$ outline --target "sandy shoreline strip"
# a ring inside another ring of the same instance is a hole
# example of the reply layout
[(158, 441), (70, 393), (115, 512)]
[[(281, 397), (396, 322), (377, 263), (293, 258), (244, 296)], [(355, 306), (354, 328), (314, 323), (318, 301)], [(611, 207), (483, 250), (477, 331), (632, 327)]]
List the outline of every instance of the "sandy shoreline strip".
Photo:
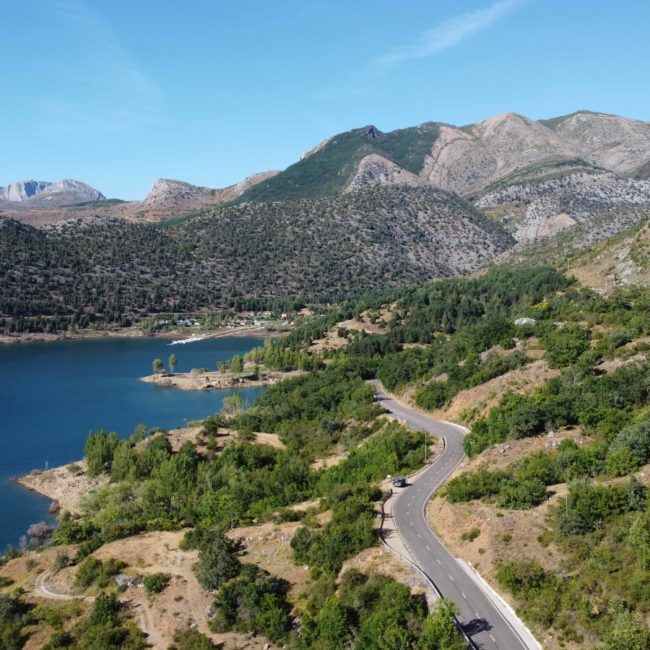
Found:
[(9, 344), (66, 340), (112, 338), (134, 338), (189, 339), (193, 337), (201, 337), (201, 340), (214, 338), (250, 336), (258, 338), (271, 338), (283, 336), (285, 332), (267, 330), (262, 326), (242, 326), (234, 328), (222, 328), (210, 331), (186, 330), (173, 330), (155, 333), (146, 333), (135, 327), (105, 330), (91, 330), (69, 331), (54, 334), (42, 333), (27, 333), (12, 335), (0, 335), (0, 344)]
[(219, 371), (205, 371), (197, 369), (188, 372), (164, 373), (141, 376), (139, 380), (148, 383), (152, 383), (160, 386), (182, 390), (222, 390), (227, 389), (272, 386), (283, 380), (288, 379), (304, 374), (302, 371), (292, 371), (286, 372), (272, 371), (262, 374), (257, 380), (250, 377), (233, 375), (232, 373), (223, 373)]

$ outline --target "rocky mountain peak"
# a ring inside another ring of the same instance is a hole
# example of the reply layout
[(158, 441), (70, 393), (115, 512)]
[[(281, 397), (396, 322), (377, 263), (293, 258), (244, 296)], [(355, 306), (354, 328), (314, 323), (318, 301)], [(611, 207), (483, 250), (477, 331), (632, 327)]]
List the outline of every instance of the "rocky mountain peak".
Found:
[(58, 207), (96, 201), (106, 199), (102, 193), (83, 182), (72, 179), (66, 179), (54, 183), (47, 181), (19, 181), (0, 189), (0, 199), (28, 207), (36, 208), (53, 207)]
[(8, 201), (22, 202), (28, 200), (42, 191), (53, 183), (47, 181), (23, 180), (8, 184), (6, 187), (0, 187), (0, 199)]
[(378, 129), (378, 128), (373, 125), (370, 125), (365, 128), (365, 131), (364, 135), (372, 139), (375, 139), (379, 137), (384, 134)]

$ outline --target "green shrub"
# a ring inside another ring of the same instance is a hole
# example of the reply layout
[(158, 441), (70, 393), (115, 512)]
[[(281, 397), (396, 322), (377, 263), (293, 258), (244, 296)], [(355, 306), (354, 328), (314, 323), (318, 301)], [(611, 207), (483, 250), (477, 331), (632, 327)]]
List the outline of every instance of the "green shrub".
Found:
[(462, 533), (461, 538), (462, 541), (473, 541), (481, 534), (481, 528), (476, 527)]
[(206, 636), (195, 629), (189, 628), (176, 630), (174, 637), (174, 643), (170, 646), (169, 650), (214, 650), (218, 647)]
[(546, 356), (552, 368), (558, 368), (567, 366), (576, 362), (581, 355), (589, 349), (591, 338), (591, 332), (573, 323), (568, 323), (564, 327), (551, 329), (547, 333), (543, 338), (543, 343), (546, 349)]
[(540, 504), (547, 499), (549, 495), (544, 484), (537, 479), (531, 479), (527, 480), (516, 480), (503, 486), (500, 494), (499, 503), (501, 507), (513, 509), (526, 509), (534, 507)]
[(239, 573), (241, 569), (241, 564), (235, 554), (235, 544), (224, 536), (218, 529), (213, 529), (210, 533), (205, 535), (199, 545), (199, 558), (194, 568), (199, 583), (204, 589), (216, 590)]
[(143, 584), (145, 592), (149, 595), (157, 594), (165, 590), (171, 580), (171, 576), (170, 574), (158, 572), (147, 576), (144, 579)]
[(286, 637), (291, 625), (290, 611), (291, 607), (287, 600), (289, 585), (287, 581), (273, 576), (254, 565), (247, 564), (242, 568), (241, 575), (227, 583), (227, 588), (220, 589), (214, 603), (216, 611), (215, 617), (211, 622), (211, 627), (219, 632), (233, 630), (262, 634), (275, 643), (281, 643)]

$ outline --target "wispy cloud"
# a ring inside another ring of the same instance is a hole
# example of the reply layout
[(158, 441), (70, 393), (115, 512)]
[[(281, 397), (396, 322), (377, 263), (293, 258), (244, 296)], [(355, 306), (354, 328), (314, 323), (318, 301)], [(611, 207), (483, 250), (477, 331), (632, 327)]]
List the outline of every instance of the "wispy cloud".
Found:
[(110, 132), (118, 133), (148, 123), (160, 122), (161, 89), (122, 42), (115, 30), (103, 16), (91, 8), (82, 0), (61, 0), (49, 6), (62, 32), (61, 58), (51, 65), (60, 85), (59, 92), (40, 97), (38, 104), (43, 115), (41, 127), (52, 135), (66, 136), (75, 133)]
[(518, 4), (520, 0), (499, 0), (485, 8), (463, 13), (448, 19), (437, 26), (421, 34), (414, 43), (398, 47), (376, 58), (374, 62), (377, 67), (386, 69), (403, 62), (431, 57), (446, 49), (454, 46), (476, 33), (485, 30)]

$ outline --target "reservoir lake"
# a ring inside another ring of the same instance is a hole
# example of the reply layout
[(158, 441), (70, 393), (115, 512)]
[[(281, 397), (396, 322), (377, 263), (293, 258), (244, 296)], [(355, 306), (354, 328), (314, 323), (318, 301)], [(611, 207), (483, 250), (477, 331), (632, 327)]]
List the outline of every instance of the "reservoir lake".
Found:
[[(51, 468), (81, 459), (88, 432), (103, 428), (128, 438), (138, 424), (169, 429), (181, 427), (189, 420), (200, 419), (220, 410), (224, 398), (231, 394), (232, 390), (184, 391), (142, 382), (137, 378), (151, 373), (153, 358), (160, 358), (165, 365), (172, 351), (177, 357), (177, 372), (203, 367), (214, 370), (218, 361), (246, 352), (262, 342), (257, 337), (221, 337), (172, 346), (169, 339), (153, 338), (106, 338), (0, 345), (0, 555), (8, 545), (16, 546), (30, 524), (41, 521), (54, 522), (53, 516), (48, 512), (49, 500), (11, 482), (11, 477), (18, 477), (36, 469)], [(239, 391), (250, 404), (263, 392), (264, 388), (248, 388)]]

